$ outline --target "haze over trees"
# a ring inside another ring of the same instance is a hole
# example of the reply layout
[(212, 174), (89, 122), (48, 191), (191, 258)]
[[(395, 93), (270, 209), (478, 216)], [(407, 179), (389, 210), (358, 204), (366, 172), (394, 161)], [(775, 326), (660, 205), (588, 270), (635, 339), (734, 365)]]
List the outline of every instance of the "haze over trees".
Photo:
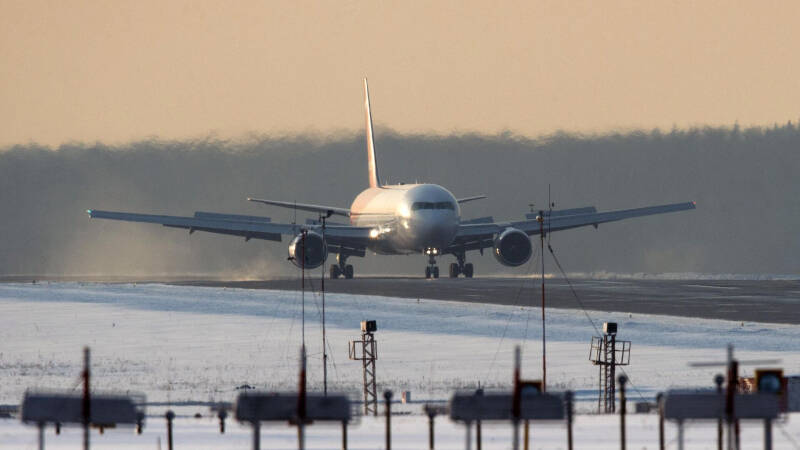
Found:
[[(534, 209), (547, 206), (549, 184), (557, 209), (593, 205), (602, 210), (695, 200), (698, 210), (552, 234), (552, 243), (566, 269), (573, 272), (679, 272), (779, 274), (800, 273), (800, 128), (791, 122), (770, 128), (723, 127), (621, 132), (593, 136), (559, 133), (535, 139), (510, 134), (401, 135), (386, 129), (376, 129), (376, 144), (383, 182), (433, 182), (449, 188), (457, 197), (486, 194), (490, 199), (463, 205), (464, 218), (492, 215), (497, 219), (520, 219), (534, 202)], [(199, 210), (271, 216), (275, 221), (292, 221), (294, 214), (288, 210), (264, 207), (244, 201), (249, 196), (349, 207), (351, 199), (367, 185), (364, 135), (249, 137), (239, 141), (222, 141), (212, 138), (189, 141), (144, 140), (118, 146), (70, 142), (54, 150), (34, 143), (0, 149), (0, 274), (180, 275), (207, 274), (224, 277), (264, 277), (293, 274), (295, 269), (285, 261), (288, 240), (278, 243), (186, 232), (156, 226), (87, 219), (86, 208), (187, 215)], [(369, 257), (352, 259), (358, 273), (422, 273), (424, 257)], [(528, 265), (516, 270), (500, 266), (490, 255), (473, 255), (477, 273), (529, 273)], [(310, 216), (298, 212), (298, 222)]]

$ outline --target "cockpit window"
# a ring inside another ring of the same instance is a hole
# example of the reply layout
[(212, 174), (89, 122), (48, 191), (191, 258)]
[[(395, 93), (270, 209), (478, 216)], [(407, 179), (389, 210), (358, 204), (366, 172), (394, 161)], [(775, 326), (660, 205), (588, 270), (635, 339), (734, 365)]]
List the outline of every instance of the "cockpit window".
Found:
[(414, 211), (422, 209), (444, 209), (453, 210), (455, 209), (454, 205), (450, 202), (435, 202), (437, 203), (429, 202), (416, 202), (412, 204), (412, 210)]
[(439, 202), (435, 204), (436, 209), (445, 209), (454, 210), (454, 207), (452, 203), (448, 202)]

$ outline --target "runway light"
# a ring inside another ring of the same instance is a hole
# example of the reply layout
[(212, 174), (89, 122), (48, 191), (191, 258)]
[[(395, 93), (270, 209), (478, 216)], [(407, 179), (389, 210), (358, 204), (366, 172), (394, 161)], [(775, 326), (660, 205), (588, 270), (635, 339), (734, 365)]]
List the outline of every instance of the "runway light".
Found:
[(783, 394), (783, 373), (782, 369), (755, 369), (755, 383), (758, 392), (778, 394)]

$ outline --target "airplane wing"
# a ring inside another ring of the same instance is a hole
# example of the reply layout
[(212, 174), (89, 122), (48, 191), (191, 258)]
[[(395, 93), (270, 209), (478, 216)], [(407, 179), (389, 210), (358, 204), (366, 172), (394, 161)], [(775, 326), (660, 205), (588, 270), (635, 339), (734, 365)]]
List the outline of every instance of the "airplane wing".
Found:
[[(595, 209), (592, 207), (570, 210), (565, 214), (556, 214), (556, 210), (551, 214), (544, 214), (544, 233), (559, 231), (587, 226), (593, 226), (597, 228), (599, 224), (632, 218), (695, 209), (695, 202), (687, 202), (622, 210), (602, 212), (587, 212)], [(442, 253), (449, 253), (465, 250), (479, 250), (493, 246), (494, 235), (510, 227), (518, 229), (529, 235), (539, 235), (542, 227), (535, 215), (527, 220), (508, 222), (478, 223), (468, 223), (460, 225), (454, 243)]]
[(325, 214), (329, 217), (335, 214), (349, 217), (351, 213), (349, 209), (319, 205), (290, 202), (252, 198), (247, 198), (248, 201), (292, 209), (315, 212)]
[[(198, 231), (244, 237), (245, 240), (260, 239), (280, 242), (283, 235), (296, 236), (304, 229), (317, 232), (322, 234), (322, 226), (318, 224), (286, 224), (274, 223), (267, 217), (200, 212), (196, 212), (193, 217), (143, 214), (123, 212), (106, 211), (89, 209), (87, 212), (91, 218), (160, 224), (167, 227), (186, 229), (191, 233)], [(355, 227), (347, 225), (330, 225), (325, 227), (325, 237), (331, 251), (336, 252), (341, 249), (356, 256), (363, 256), (365, 249), (370, 238), (370, 227)]]
[(460, 198), (455, 201), (460, 204), (473, 201), (482, 199), (486, 199), (488, 197), (485, 195), (480, 195), (476, 196), (473, 196), (464, 198)]

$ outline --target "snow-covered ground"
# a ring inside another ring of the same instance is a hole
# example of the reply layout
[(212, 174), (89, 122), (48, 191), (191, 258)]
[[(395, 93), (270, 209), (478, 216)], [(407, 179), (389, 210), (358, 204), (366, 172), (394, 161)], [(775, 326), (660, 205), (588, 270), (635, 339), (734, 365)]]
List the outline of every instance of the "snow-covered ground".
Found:
[[(224, 435), (219, 434), (216, 421), (210, 419), (176, 418), (174, 433), (175, 448), (198, 450), (251, 449), (252, 428), (232, 422)], [(142, 435), (136, 435), (129, 429), (108, 430), (101, 436), (95, 432), (91, 436), (92, 448), (100, 450), (166, 448), (166, 433), (164, 420), (150, 419)], [(619, 422), (616, 416), (581, 415), (577, 417), (574, 427), (574, 445), (576, 449), (606, 450), (619, 448)], [(393, 416), (392, 421), (392, 448), (400, 450), (418, 450), (428, 448), (427, 419), (421, 416)], [(658, 449), (658, 424), (656, 415), (629, 415), (627, 419), (627, 449)], [(348, 448), (362, 450), (384, 448), (384, 419), (362, 418), (360, 423), (350, 426), (348, 432)], [(35, 427), (26, 427), (14, 420), (0, 420), (0, 449), (20, 450), (37, 448), (37, 433)], [(566, 428), (563, 424), (534, 423), (531, 427), (531, 449), (566, 449)], [(297, 449), (297, 429), (283, 424), (261, 426), (261, 449)], [(435, 426), (436, 449), (465, 449), (466, 428), (445, 418), (437, 418)], [(340, 449), (341, 431), (339, 426), (315, 425), (307, 428), (306, 449)], [(687, 449), (716, 449), (716, 425), (707, 423), (690, 423), (685, 426), (685, 443)], [(800, 436), (798, 424), (800, 417), (795, 416), (787, 423), (777, 423), (773, 429), (773, 449), (796, 449)], [(511, 449), (511, 425), (483, 424), (482, 441), (484, 449)], [(80, 428), (64, 428), (58, 437), (50, 427), (45, 436), (47, 449), (74, 450), (82, 445)], [(762, 449), (763, 427), (755, 422), (743, 423), (741, 438), (744, 449)], [(665, 429), (667, 449), (677, 449), (676, 426), (669, 422)], [(474, 426), (472, 430), (472, 449), (476, 448)]]
[[(27, 388), (76, 388), (84, 344), (92, 348), (93, 386), (98, 390), (145, 392), (149, 401), (233, 401), (243, 383), (265, 390), (291, 390), (296, 387), (297, 359), (302, 332), (300, 293), (293, 292), (124, 284), (44, 283), (36, 284), (0, 284), (0, 403), (17, 404)], [(411, 391), (413, 400), (446, 400), (454, 389), (475, 389), (479, 384), (493, 390), (510, 387), (513, 348), (517, 343), (523, 347), (523, 378), (541, 377), (541, 318), (539, 309), (482, 304), (330, 294), (326, 297), (330, 389), (360, 397), (361, 363), (348, 360), (347, 341), (359, 336), (359, 321), (367, 319), (378, 320), (378, 390)], [(598, 333), (590, 322), (617, 321), (620, 329), (618, 338), (633, 341), (631, 365), (625, 369), (632, 382), (629, 400), (651, 399), (656, 392), (672, 387), (711, 386), (713, 376), (723, 368), (692, 368), (688, 362), (723, 361), (727, 343), (734, 344), (739, 359), (779, 359), (787, 374), (800, 373), (800, 329), (796, 326), (681, 318), (635, 314), (547, 310), (548, 385), (553, 389), (573, 389), (579, 394), (579, 411), (591, 412), (596, 400), (597, 368), (588, 362), (589, 339)], [(190, 448), (247, 448), (250, 430), (231, 422), (229, 435), (219, 437), (210, 419), (179, 419), (177, 435), (198, 442)], [(305, 335), (309, 354), (309, 388), (322, 388), (320, 314), (319, 294), (306, 293)], [(578, 448), (613, 448), (615, 418), (582, 415), (577, 423), (576, 440), (586, 439)], [(111, 449), (127, 445), (155, 448), (156, 436), (163, 436), (163, 421), (150, 417), (146, 435), (135, 437), (117, 429), (96, 440), (98, 445), (107, 439)], [(416, 415), (395, 418), (397, 448), (419, 448), (425, 445), (426, 418)], [(378, 448), (382, 438), (382, 423), (364, 417), (349, 431), (354, 448)], [(35, 443), (36, 431), (5, 419), (0, 422), (0, 444), (23, 449)], [(650, 447), (658, 441), (652, 416), (638, 416), (630, 423), (643, 440), (630, 448)], [(291, 447), (294, 432), (284, 426), (264, 428), (264, 448)], [(463, 445), (464, 428), (440, 417), (441, 442), (457, 449)], [(563, 446), (563, 426), (549, 425), (543, 427), (544, 448)], [(496, 435), (495, 448), (503, 448), (511, 430), (498, 425), (487, 433)], [(800, 428), (791, 421), (780, 430), (800, 442)], [(48, 434), (48, 445), (70, 442), (71, 431), (58, 438)], [(321, 449), (336, 442), (317, 441), (312, 427), (308, 442)], [(338, 440), (339, 429), (327, 427), (321, 436)], [(710, 448), (714, 433), (696, 426), (698, 440), (707, 434)], [(419, 414), (421, 404), (400, 406), (399, 410)], [(776, 431), (776, 441), (790, 445), (789, 438)], [(746, 432), (760, 440), (760, 426)], [(185, 414), (208, 411), (201, 408), (184, 409)], [(125, 436), (121, 443), (111, 444), (115, 436)], [(286, 436), (269, 442), (271, 434)], [(744, 366), (745, 375), (754, 368)]]

